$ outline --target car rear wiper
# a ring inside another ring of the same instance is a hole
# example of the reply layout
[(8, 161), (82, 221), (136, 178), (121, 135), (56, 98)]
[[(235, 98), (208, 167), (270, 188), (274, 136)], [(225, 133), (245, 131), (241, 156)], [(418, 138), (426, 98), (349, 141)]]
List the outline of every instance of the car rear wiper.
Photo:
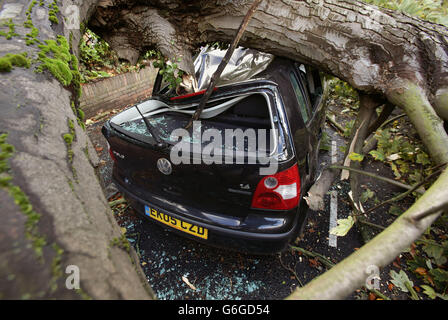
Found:
[(153, 132), (150, 124), (146, 117), (143, 116), (143, 115), (136, 104), (135, 107), (142, 118), (150, 135), (153, 137), (156, 142), (156, 144), (157, 148), (162, 149), (163, 149), (168, 146), (168, 144), (161, 141)]

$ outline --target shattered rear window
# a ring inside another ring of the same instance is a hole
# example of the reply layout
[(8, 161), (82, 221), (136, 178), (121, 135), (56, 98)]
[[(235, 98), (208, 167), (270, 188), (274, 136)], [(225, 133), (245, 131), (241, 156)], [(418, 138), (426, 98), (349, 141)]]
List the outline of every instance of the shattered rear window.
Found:
[[(266, 130), (266, 135), (264, 136), (257, 131), (261, 129), (238, 125), (232, 125), (228, 123), (221, 123), (217, 121), (201, 119), (200, 125), (195, 125), (186, 130), (189, 134), (182, 137), (183, 141), (192, 144), (200, 144), (202, 134), (209, 129), (213, 129), (220, 133), (221, 139), (221, 149), (229, 149), (229, 146), (226, 142), (225, 130), (229, 129), (233, 130), (240, 129), (244, 131), (248, 129), (253, 129), (257, 138), (257, 145), (252, 147), (261, 152), (270, 150), (270, 130)], [(171, 144), (174, 144), (180, 141), (180, 138), (172, 136), (172, 132), (177, 129), (186, 127), (189, 121), (190, 116), (172, 113), (157, 115), (147, 118), (150, 124), (154, 130), (154, 134), (157, 134), (159, 139)], [(123, 130), (140, 135), (150, 137), (151, 135), (142, 119), (135, 120), (125, 122), (119, 125)], [(249, 140), (246, 138), (244, 146), (234, 144), (230, 145), (233, 150), (242, 151), (249, 151)], [(258, 150), (258, 137), (265, 136), (265, 143), (264, 147)], [(202, 146), (206, 146), (215, 139), (202, 141)]]

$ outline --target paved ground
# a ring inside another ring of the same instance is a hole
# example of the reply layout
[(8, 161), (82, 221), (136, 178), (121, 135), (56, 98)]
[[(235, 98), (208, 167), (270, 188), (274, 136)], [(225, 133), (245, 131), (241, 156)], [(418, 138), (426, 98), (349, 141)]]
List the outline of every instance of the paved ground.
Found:
[[(268, 256), (255, 256), (231, 252), (206, 246), (171, 233), (159, 226), (141, 219), (129, 206), (116, 211), (116, 218), (120, 225), (125, 228), (127, 237), (141, 258), (141, 264), (149, 282), (160, 299), (282, 299), (288, 296), (297, 286), (305, 284), (326, 270), (326, 267), (317, 260), (299, 253), (291, 249), (280, 254)], [(328, 194), (325, 201), (326, 207), (322, 212), (309, 211), (303, 239), (297, 239), (295, 243), (298, 247), (324, 255), (329, 260), (336, 263), (363, 245), (358, 228), (353, 228), (345, 237), (337, 238), (337, 247), (329, 246), (330, 201)], [(88, 126), (88, 133), (103, 163), (100, 167), (100, 173), (108, 194), (114, 194), (110, 187), (111, 161), (108, 155), (106, 143), (100, 131), (103, 120)], [(348, 195), (349, 183), (337, 181), (331, 189), (337, 192), (337, 219), (346, 218), (350, 211)], [(344, 140), (330, 128), (326, 127), (330, 142), (337, 141), (336, 149), (340, 160), (343, 154), (339, 147), (344, 144)], [(360, 290), (351, 295), (348, 299), (365, 299), (369, 296), (367, 290)], [(321, 167), (330, 163), (331, 159), (330, 152), (321, 151)], [(390, 295), (386, 288), (388, 282), (382, 280), (380, 290)], [(382, 279), (388, 279), (389, 267), (381, 271)], [(188, 286), (183, 277), (187, 279), (194, 286), (195, 290)], [(387, 223), (386, 219), (379, 218), (377, 223)], [(373, 188), (367, 180), (362, 186)]]

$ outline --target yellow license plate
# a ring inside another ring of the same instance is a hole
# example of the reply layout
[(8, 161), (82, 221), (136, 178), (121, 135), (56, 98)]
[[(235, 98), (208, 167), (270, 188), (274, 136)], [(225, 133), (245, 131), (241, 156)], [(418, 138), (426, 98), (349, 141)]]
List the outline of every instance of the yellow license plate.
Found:
[(145, 214), (151, 218), (171, 227), (184, 232), (204, 239), (208, 239), (208, 229), (200, 226), (195, 225), (173, 217), (161, 212), (160, 211), (145, 205)]

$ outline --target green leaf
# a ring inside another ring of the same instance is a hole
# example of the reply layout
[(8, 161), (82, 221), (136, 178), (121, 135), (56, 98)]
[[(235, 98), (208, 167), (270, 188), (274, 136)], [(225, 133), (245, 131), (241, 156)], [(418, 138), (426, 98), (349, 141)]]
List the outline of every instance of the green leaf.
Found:
[(428, 155), (425, 152), (421, 151), (417, 154), (417, 157), (416, 162), (423, 165), (429, 165), (431, 162)]
[(415, 183), (419, 183), (419, 182), (423, 181), (423, 177), (421, 173), (419, 171), (415, 170), (409, 175), (410, 180)]
[(376, 160), (381, 161), (385, 161), (386, 158), (384, 154), (381, 152), (377, 150), (373, 150), (368, 153)]
[(448, 295), (442, 294), (437, 293), (433, 288), (427, 285), (422, 285), (420, 286), (424, 289), (423, 293), (427, 295), (430, 299), (434, 299), (437, 297), (438, 297), (444, 300), (448, 300)]
[(413, 286), (413, 282), (409, 280), (409, 279), (406, 273), (402, 270), (401, 269), (399, 273), (397, 273), (393, 270), (391, 270), (390, 275), (392, 279), (391, 282), (398, 288), (402, 291), (405, 292), (409, 292), (408, 288)]
[(438, 265), (442, 265), (447, 262), (447, 258), (443, 256), (444, 248), (438, 245), (431, 244), (427, 244), (423, 246), (423, 249), (427, 255), (431, 258), (433, 258), (435, 263)]
[(422, 288), (424, 289), (423, 293), (427, 295), (430, 299), (434, 299), (436, 298), (436, 294), (435, 290), (431, 287), (427, 285), (421, 285), (421, 289)]
[(360, 197), (360, 201), (363, 203), (367, 201), (368, 199), (372, 198), (375, 194), (374, 192), (369, 189), (366, 190), (366, 191), (362, 193)]
[(394, 174), (398, 179), (401, 178), (401, 175), (397, 167), (394, 163), (390, 163), (392, 169), (394, 173)]
[(349, 158), (354, 161), (358, 161), (360, 162), (364, 159), (364, 155), (359, 154), (354, 152), (352, 152), (349, 154)]
[(404, 211), (402, 209), (394, 205), (392, 205), (389, 210), (389, 214), (397, 216), (402, 215), (400, 214)]
[(430, 259), (426, 259), (426, 265), (430, 271), (431, 269), (432, 271), (433, 267)]
[(432, 276), (434, 277), (434, 280), (441, 282), (448, 282), (448, 271), (443, 270), (439, 268), (437, 268), (429, 271)]
[(351, 215), (346, 219), (338, 219), (337, 221), (338, 225), (330, 230), (330, 234), (338, 236), (344, 236), (347, 234), (354, 224), (354, 220)]

